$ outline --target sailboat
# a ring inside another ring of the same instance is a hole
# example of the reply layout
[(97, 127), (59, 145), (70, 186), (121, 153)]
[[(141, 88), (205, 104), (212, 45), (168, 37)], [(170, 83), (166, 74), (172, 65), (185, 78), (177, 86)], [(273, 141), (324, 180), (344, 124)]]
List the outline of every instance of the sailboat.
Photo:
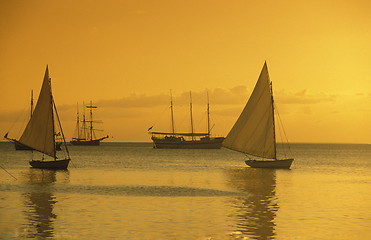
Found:
[[(16, 139), (8, 137), (8, 131), (4, 136), (4, 138), (10, 142), (14, 143), (15, 150), (33, 150), (33, 149), (29, 147), (24, 145), (21, 143)], [(30, 112), (30, 117), (32, 117), (33, 111), (33, 92), (31, 89), (31, 98), (30, 105), (31, 103)], [(56, 143), (56, 150), (61, 150), (61, 147), (62, 143), (63, 142), (59, 141), (57, 142)]]
[[(55, 169), (67, 169), (70, 159), (62, 128), (52, 93), (51, 86), (51, 80), (49, 77), (49, 71), (47, 66), (38, 100), (34, 111), (19, 141), (19, 143), (43, 154), (41, 160), (32, 160), (29, 162), (32, 168)], [(63, 139), (65, 152), (64, 159), (58, 159), (56, 152), (56, 135), (61, 135)], [(45, 157), (51, 157), (53, 160), (45, 160)], [(57, 134), (56, 130), (56, 126), (60, 130)], [(57, 121), (54, 121), (56, 117)]]
[[(184, 149), (219, 149), (221, 148), (224, 137), (211, 137), (210, 116), (210, 109), (209, 98), (207, 105), (207, 125), (208, 131), (205, 133), (200, 133), (194, 132), (193, 122), (192, 103), (192, 97), (190, 91), (190, 117), (191, 133), (176, 133), (174, 125), (174, 116), (173, 107), (172, 94), (170, 94), (171, 100), (170, 99), (171, 120), (172, 132), (161, 132), (149, 131), (150, 134), (152, 134), (153, 148), (162, 148), (175, 149), (179, 148)], [(149, 130), (153, 128), (151, 127)]]
[(82, 126), (80, 127), (79, 113), (77, 110), (77, 137), (71, 138), (73, 139), (69, 142), (73, 145), (86, 146), (96, 146), (100, 145), (100, 141), (101, 141), (109, 137), (108, 135), (100, 138), (96, 138), (95, 135), (95, 130), (93, 126), (93, 122), (97, 122), (98, 121), (93, 121), (93, 109), (97, 108), (97, 106), (94, 106), (90, 100), (90, 105), (85, 106), (86, 108), (90, 110), (90, 120), (86, 120), (85, 113), (83, 115)]
[(273, 97), (272, 84), (269, 77), (268, 68), (266, 62), (265, 62), (255, 87), (246, 105), (238, 119), (223, 142), (224, 147), (256, 157), (264, 158), (260, 160), (251, 159), (244, 162), (249, 166), (255, 168), (278, 168), (289, 169), (294, 159), (290, 158), (284, 159), (278, 159), (276, 149), (276, 140), (274, 114), (274, 101)]

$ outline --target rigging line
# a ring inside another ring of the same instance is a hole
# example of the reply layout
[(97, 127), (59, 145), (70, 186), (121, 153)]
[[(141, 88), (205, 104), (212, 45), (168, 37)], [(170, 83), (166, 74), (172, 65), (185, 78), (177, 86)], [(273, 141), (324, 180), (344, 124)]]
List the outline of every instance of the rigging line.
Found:
[(280, 115), (278, 111), (278, 109), (276, 105), (275, 106), (275, 107), (277, 114), (280, 124), (282, 127), (283, 132), (288, 146), (289, 153), (292, 154), (290, 145), (285, 131)]
[(64, 133), (62, 127), (59, 116), (56, 106), (54, 99), (55, 98), (52, 98), (52, 102), (54, 107), (58, 122), (61, 132), (65, 147), (68, 157), (70, 160), (70, 156), (69, 151), (67, 147), (67, 145), (65, 139)]
[(2, 166), (0, 165), (1, 168), (7, 173), (11, 176), (16, 180), (18, 179), (9, 172)]
[[(278, 129), (280, 134), (280, 138), (282, 145), (284, 143), (282, 131), (281, 126), (281, 124), (278, 124)], [(283, 147), (282, 147), (285, 159), (286, 157), (287, 159), (286, 149)], [(278, 116), (277, 117), (278, 119)]]
[(155, 126), (159, 123), (157, 122), (160, 122), (160, 117), (161, 119), (164, 115), (165, 111), (167, 111), (170, 106), (165, 106), (162, 111), (160, 115), (158, 116), (153, 125), (154, 126)]

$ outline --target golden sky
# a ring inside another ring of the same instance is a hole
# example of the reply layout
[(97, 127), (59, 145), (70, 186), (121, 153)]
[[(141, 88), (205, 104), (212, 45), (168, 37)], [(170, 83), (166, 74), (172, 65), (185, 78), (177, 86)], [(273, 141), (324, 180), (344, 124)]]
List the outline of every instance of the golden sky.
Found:
[(287, 0), (276, 1), (258, 0), (141, 0), (44, 0), (1, 0), (0, 5), (0, 134), (10, 131), (15, 138), (19, 133), (14, 122), (24, 120), (28, 113), (31, 88), (38, 95), (47, 63), (53, 82), (53, 93), (67, 138), (72, 136), (75, 125), (76, 103), (92, 101), (99, 106), (95, 116), (105, 122), (99, 127), (114, 138), (109, 141), (151, 141), (146, 129), (153, 125), (155, 130), (169, 131), (169, 93), (171, 88), (174, 96), (176, 128), (180, 131), (188, 131), (188, 95), (192, 91), (196, 131), (206, 131), (206, 91), (209, 91), (214, 134), (226, 135), (241, 112), (253, 88), (265, 60), (268, 64), (276, 101), (284, 126), (290, 142), (371, 143), (371, 11), (371, 2), (367, 0), (313, 0), (309, 1)]

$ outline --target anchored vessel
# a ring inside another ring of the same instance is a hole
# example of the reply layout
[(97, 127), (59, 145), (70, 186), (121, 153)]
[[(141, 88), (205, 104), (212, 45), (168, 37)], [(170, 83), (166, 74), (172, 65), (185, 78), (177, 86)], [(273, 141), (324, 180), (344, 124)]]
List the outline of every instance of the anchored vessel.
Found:
[(280, 168), (289, 169), (294, 159), (290, 158), (284, 159), (277, 159), (276, 148), (276, 141), (275, 128), (274, 113), (275, 109), (273, 97), (272, 86), (269, 76), (266, 62), (265, 62), (255, 87), (246, 105), (238, 119), (227, 136), (223, 143), (224, 147), (250, 155), (257, 157), (260, 157), (268, 160), (261, 160), (251, 159), (244, 162), (249, 166), (255, 168)]
[(171, 148), (194, 149), (220, 149), (223, 141), (225, 137), (211, 137), (210, 116), (210, 105), (208, 99), (207, 108), (207, 121), (208, 129), (207, 133), (195, 133), (193, 126), (192, 103), (192, 98), (190, 92), (190, 113), (191, 133), (176, 133), (174, 125), (174, 115), (173, 108), (172, 93), (170, 103), (171, 116), (172, 132), (157, 132), (151, 131), (148, 133), (152, 134), (153, 148)]
[[(51, 86), (51, 80), (49, 77), (48, 65), (46, 69), (39, 97), (32, 115), (21, 137), (17, 142), (23, 146), (30, 148), (32, 150), (42, 153), (42, 160), (36, 160), (33, 159), (29, 162), (31, 166), (35, 168), (56, 169), (67, 169), (70, 159), (68, 150), (60, 121), (52, 93)], [(56, 138), (59, 134), (63, 140), (64, 146), (63, 157), (58, 158), (56, 150)], [(53, 160), (47, 160), (50, 156)]]
[[(8, 140), (10, 142), (14, 143), (15, 150), (33, 150), (33, 149), (29, 147), (24, 145), (21, 143), (16, 139), (8, 137), (8, 133), (7, 132), (4, 136), (4, 138)], [(32, 117), (33, 109), (33, 92), (31, 89), (31, 98), (30, 105), (31, 103), (30, 112), (30, 117)], [(62, 142), (60, 137), (56, 143), (56, 150), (61, 150), (61, 148)]]
[(86, 120), (85, 113), (83, 115), (83, 120), (81, 121), (81, 125), (80, 127), (79, 113), (77, 110), (77, 124), (76, 122), (77, 130), (77, 137), (71, 138), (73, 139), (69, 142), (73, 145), (88, 146), (96, 146), (100, 145), (100, 141), (101, 141), (109, 137), (108, 135), (100, 138), (96, 138), (95, 131), (96, 130), (98, 130), (93, 127), (93, 122), (99, 122), (97, 121), (93, 121), (93, 109), (97, 108), (97, 106), (94, 106), (91, 101), (89, 105), (85, 106), (90, 112), (90, 120)]

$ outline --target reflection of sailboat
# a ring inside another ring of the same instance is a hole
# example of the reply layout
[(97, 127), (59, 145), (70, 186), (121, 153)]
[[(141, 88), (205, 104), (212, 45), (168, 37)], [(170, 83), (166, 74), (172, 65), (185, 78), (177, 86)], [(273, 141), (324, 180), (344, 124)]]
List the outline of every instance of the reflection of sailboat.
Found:
[(207, 121), (208, 129), (207, 133), (198, 133), (194, 132), (193, 122), (192, 103), (192, 98), (190, 92), (190, 113), (191, 133), (175, 133), (174, 120), (173, 106), (172, 95), (170, 103), (172, 131), (171, 133), (163, 132), (148, 132), (152, 135), (151, 139), (153, 140), (154, 148), (167, 148), (174, 149), (172, 148), (193, 149), (219, 149), (225, 137), (211, 137), (210, 116), (210, 112), (209, 101), (207, 107)]
[[(81, 128), (80, 125), (79, 114), (77, 111), (77, 137), (71, 138), (73, 139), (69, 142), (73, 145), (90, 146), (96, 146), (100, 145), (100, 141), (101, 141), (109, 137), (108, 135), (101, 138), (96, 138), (95, 134), (95, 130), (97, 130), (93, 128), (93, 118), (93, 114), (92, 110), (98, 107), (93, 105), (92, 106), (92, 102), (90, 102), (90, 105), (84, 106), (90, 110), (90, 120), (86, 120), (84, 112)], [(88, 124), (90, 126), (87, 126), (87, 122)]]
[[(28, 229), (27, 238), (48, 239), (52, 239), (54, 236), (54, 220), (57, 216), (53, 212), (54, 206), (57, 202), (56, 198), (53, 193), (49, 189), (51, 184), (56, 182), (57, 178), (56, 173), (61, 174), (68, 178), (68, 171), (65, 171), (30, 169), (26, 176), (26, 182), (30, 185), (29, 192), (23, 194), (25, 198), (25, 205), (28, 210), (26, 212), (29, 224), (32, 228)], [(42, 187), (42, 191), (38, 190)]]
[(259, 169), (246, 168), (242, 169), (232, 169), (227, 171), (228, 179), (230, 185), (247, 194), (248, 197), (239, 197), (233, 202), (237, 210), (235, 215), (237, 219), (236, 230), (252, 239), (273, 239), (275, 235), (275, 221), (276, 213), (278, 210), (277, 198), (275, 194), (276, 184), (276, 176), (274, 170), (266, 169)]
[[(6, 133), (4, 137), (6, 139), (11, 142), (13, 142), (16, 150), (33, 150), (33, 149), (25, 145), (24, 145), (17, 140), (12, 138), (10, 138), (8, 137), (8, 133)], [(31, 100), (30, 117), (32, 117), (33, 109), (33, 91), (31, 91)], [(61, 150), (61, 147), (62, 143), (63, 142), (59, 141), (57, 142), (56, 143), (56, 150)]]
[[(49, 77), (48, 65), (46, 69), (43, 82), (37, 103), (33, 114), (26, 127), (19, 141), (20, 143), (37, 151), (42, 153), (42, 160), (34, 160), (30, 161), (30, 165), (35, 168), (65, 169), (67, 168), (70, 161), (69, 153), (66, 144), (65, 145), (66, 156), (61, 160), (57, 158), (56, 149), (56, 135), (60, 135), (61, 135), (65, 143), (64, 136), (56, 107), (51, 90), (51, 80)], [(44, 161), (46, 155), (53, 158), (53, 160)], [(60, 131), (56, 134), (56, 130), (55, 127), (59, 127)], [(54, 120), (55, 119), (54, 112), (57, 119), (56, 124)]]
[(274, 160), (249, 160), (245, 161), (248, 166), (256, 168), (282, 168), (289, 169), (294, 159), (277, 159), (274, 114), (274, 105), (272, 87), (269, 77), (267, 64), (265, 63), (259, 77), (251, 96), (237, 121), (227, 136), (223, 143), (224, 147), (251, 155)]

